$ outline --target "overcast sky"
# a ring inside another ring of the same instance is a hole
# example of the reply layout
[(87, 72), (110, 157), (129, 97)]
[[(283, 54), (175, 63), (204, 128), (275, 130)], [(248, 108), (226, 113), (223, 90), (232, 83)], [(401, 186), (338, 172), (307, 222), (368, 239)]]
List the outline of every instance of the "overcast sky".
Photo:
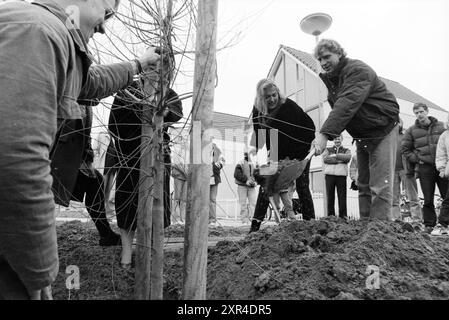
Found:
[(257, 81), (266, 76), (281, 43), (299, 50), (312, 53), (316, 38), (301, 31), (299, 23), (304, 16), (316, 12), (323, 12), (332, 16), (333, 24), (321, 37), (336, 39), (343, 46), (350, 57), (362, 60), (368, 64), (381, 76), (398, 82), (447, 110), (449, 109), (449, 66), (448, 62), (449, 42), (449, 1), (445, 0), (328, 0), (221, 0), (219, 4), (219, 33), (221, 39), (240, 32), (240, 41), (234, 46), (218, 53), (218, 86), (215, 93), (215, 111), (248, 116), (251, 110)]

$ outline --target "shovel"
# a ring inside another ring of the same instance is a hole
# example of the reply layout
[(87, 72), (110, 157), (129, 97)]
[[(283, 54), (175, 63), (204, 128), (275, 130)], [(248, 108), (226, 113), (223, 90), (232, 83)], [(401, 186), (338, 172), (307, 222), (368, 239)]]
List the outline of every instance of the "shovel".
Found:
[(288, 186), (300, 176), (303, 172), (308, 163), (312, 157), (315, 153), (315, 148), (312, 148), (308, 155), (303, 160), (299, 161), (294, 161), (290, 164), (282, 168), (272, 188), (272, 192), (267, 190), (269, 195), (268, 197), (271, 205), (275, 214), (275, 218), (276, 222), (280, 223), (280, 214), (275, 203), (274, 199), (272, 194), (288, 188)]

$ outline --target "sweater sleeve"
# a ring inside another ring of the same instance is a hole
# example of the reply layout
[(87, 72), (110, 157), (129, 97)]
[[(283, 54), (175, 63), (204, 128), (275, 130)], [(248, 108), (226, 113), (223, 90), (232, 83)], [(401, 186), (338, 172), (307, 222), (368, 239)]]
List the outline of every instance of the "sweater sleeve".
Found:
[(118, 91), (125, 88), (133, 83), (133, 69), (131, 63), (127, 62), (122, 62), (120, 63), (94, 66), (90, 67), (88, 72), (87, 77), (80, 94), (79, 99), (102, 99), (112, 95)]
[(436, 162), (435, 160), (436, 167), (439, 172), (444, 171), (446, 167), (448, 162), (447, 150), (446, 146), (447, 132), (446, 130), (439, 138), (436, 151)]

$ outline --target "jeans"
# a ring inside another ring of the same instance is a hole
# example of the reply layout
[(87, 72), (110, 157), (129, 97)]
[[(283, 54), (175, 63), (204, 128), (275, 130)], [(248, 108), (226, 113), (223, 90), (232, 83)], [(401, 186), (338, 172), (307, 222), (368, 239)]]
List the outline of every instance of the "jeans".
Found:
[[(238, 191), (239, 202), (240, 208), (240, 217), (242, 221), (245, 221), (252, 218), (254, 211), (256, 203), (257, 195), (256, 188), (254, 187), (249, 187), (241, 185), (238, 185), (237, 191)], [(247, 204), (247, 200), (248, 198), (248, 202)]]
[[(435, 166), (435, 165), (425, 163), (419, 165), (418, 170), (419, 179), (422, 191), (424, 196), (423, 215), (424, 225), (427, 227), (434, 227), (436, 224), (436, 214), (434, 205), (434, 201), (435, 185), (437, 185), (441, 196), (444, 200), (446, 197), (446, 193), (448, 185), (448, 180), (444, 178), (439, 177), (439, 173)], [(446, 214), (444, 209), (443, 218)]]
[(347, 176), (325, 175), (326, 190), (327, 196), (327, 204), (328, 216), (335, 216), (335, 188), (337, 191), (339, 210), (339, 217), (347, 217)]
[(393, 196), (393, 204), (391, 216), (391, 220), (401, 219), (400, 197), (401, 195), (401, 181), (403, 184), (403, 188), (405, 189), (407, 200), (409, 201), (410, 207), (411, 217), (416, 220), (422, 220), (421, 206), (419, 201), (416, 178), (407, 176), (405, 170), (395, 171), (394, 183)]
[(216, 210), (216, 201), (218, 189), (218, 184), (214, 184), (216, 185), (210, 185), (210, 195), (209, 214), (209, 223), (212, 223), (217, 221)]
[(374, 145), (368, 142), (359, 140), (357, 142), (358, 179), (359, 195), (359, 210), (361, 219), (372, 219), (389, 220), (393, 199), (393, 191), (395, 164), (398, 141), (398, 125), (396, 125), (389, 134), (382, 139), (379, 143)]
[(309, 187), (309, 179), (310, 161), (309, 161), (300, 177), (296, 181), (296, 190), (298, 195), (299, 201), (299, 210), (302, 215), (304, 220), (310, 220), (315, 218), (315, 214), (313, 201), (311, 193)]

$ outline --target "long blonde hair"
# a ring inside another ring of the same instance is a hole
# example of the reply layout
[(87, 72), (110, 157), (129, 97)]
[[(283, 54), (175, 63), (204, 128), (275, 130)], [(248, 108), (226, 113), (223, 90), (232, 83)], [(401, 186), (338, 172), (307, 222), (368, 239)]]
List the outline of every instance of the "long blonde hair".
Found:
[(261, 80), (257, 83), (256, 92), (256, 96), (254, 104), (255, 107), (260, 113), (265, 115), (268, 114), (268, 108), (265, 99), (264, 92), (266, 88), (273, 87), (277, 91), (279, 98), (278, 104), (282, 104), (285, 102), (286, 98), (281, 94), (279, 89), (274, 80), (267, 78), (266, 78)]

